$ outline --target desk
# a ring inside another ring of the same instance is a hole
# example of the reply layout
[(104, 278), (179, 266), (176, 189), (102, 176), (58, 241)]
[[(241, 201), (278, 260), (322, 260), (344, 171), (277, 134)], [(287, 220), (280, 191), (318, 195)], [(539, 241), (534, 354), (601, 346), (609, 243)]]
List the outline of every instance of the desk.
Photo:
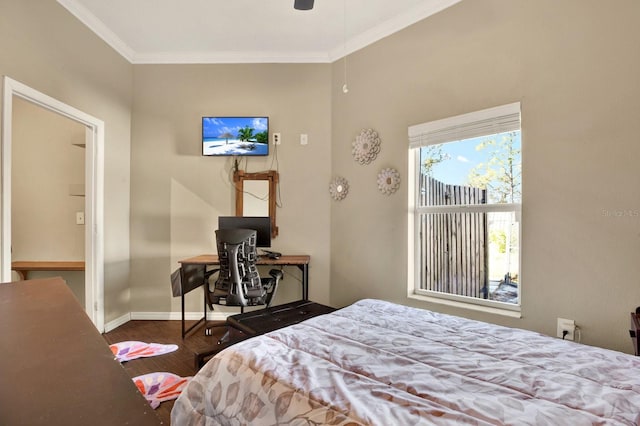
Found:
[[(310, 255), (283, 255), (277, 259), (272, 259), (265, 256), (258, 257), (257, 265), (274, 266), (296, 266), (302, 271), (302, 300), (308, 300), (308, 270), (310, 259)], [(203, 254), (191, 258), (180, 260), (181, 266), (188, 265), (195, 265), (214, 266), (219, 265), (218, 255), (208, 254)], [(182, 304), (182, 337), (191, 330), (207, 318), (200, 319), (196, 324), (192, 325), (189, 329), (185, 330), (185, 323), (184, 294), (194, 289), (190, 288), (181, 292)], [(205, 317), (206, 315), (206, 303), (205, 305)]]
[(0, 390), (0, 422), (4, 425), (90, 425), (94, 426), (133, 425), (158, 425), (162, 423), (113, 354), (104, 338), (98, 331), (63, 280), (59, 277), (0, 284), (0, 371), (2, 375)]
[(21, 280), (26, 280), (30, 271), (85, 271), (85, 261), (14, 261), (12, 264), (12, 270), (17, 272)]
[[(310, 255), (284, 255), (277, 259), (272, 259), (265, 256), (261, 256), (258, 258), (257, 265), (278, 266), (297, 266), (302, 272), (302, 300), (308, 300), (308, 268), (310, 260)], [(206, 254), (201, 255), (179, 261), (180, 265), (189, 264), (194, 264), (210, 266), (214, 266), (219, 265), (218, 255)]]

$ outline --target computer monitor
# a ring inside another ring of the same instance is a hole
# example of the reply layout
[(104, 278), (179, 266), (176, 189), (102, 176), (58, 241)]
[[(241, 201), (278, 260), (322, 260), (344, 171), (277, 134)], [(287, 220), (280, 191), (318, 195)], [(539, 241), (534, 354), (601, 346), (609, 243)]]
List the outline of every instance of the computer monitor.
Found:
[(270, 217), (252, 216), (218, 216), (218, 229), (252, 229), (257, 231), (256, 246), (259, 247), (271, 247), (271, 224)]

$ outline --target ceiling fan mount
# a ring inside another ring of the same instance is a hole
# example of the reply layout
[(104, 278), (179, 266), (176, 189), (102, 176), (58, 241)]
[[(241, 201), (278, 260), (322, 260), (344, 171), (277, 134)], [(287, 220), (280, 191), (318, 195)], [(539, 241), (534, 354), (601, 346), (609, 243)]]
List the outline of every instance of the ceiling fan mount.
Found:
[(310, 10), (313, 8), (314, 4), (314, 0), (294, 0), (294, 9), (299, 10)]

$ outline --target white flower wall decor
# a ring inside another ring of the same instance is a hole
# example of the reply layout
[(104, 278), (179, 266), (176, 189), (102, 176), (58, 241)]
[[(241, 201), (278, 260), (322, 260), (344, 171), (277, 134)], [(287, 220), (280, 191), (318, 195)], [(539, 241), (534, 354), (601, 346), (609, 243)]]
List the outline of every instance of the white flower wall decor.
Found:
[(400, 174), (396, 169), (392, 168), (385, 168), (380, 171), (377, 177), (378, 188), (384, 195), (389, 195), (397, 191), (400, 185)]
[(334, 200), (339, 201), (345, 198), (347, 195), (349, 187), (348, 181), (342, 177), (335, 177), (331, 183), (330, 182), (329, 191), (331, 196)]
[(354, 158), (359, 164), (363, 165), (371, 163), (377, 156), (380, 150), (381, 141), (376, 131), (372, 129), (363, 129), (352, 144), (352, 154)]

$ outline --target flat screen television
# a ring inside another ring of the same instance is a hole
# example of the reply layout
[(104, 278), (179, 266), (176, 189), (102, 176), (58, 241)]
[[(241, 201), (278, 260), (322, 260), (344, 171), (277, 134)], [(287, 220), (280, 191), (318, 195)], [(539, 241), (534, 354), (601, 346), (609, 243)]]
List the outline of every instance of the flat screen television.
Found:
[(202, 118), (202, 156), (267, 156), (269, 152), (269, 117), (250, 116), (242, 117), (219, 117), (210, 116)]
[(265, 248), (271, 246), (271, 222), (270, 217), (252, 216), (218, 216), (218, 229), (252, 229), (257, 231), (256, 242), (256, 246)]

